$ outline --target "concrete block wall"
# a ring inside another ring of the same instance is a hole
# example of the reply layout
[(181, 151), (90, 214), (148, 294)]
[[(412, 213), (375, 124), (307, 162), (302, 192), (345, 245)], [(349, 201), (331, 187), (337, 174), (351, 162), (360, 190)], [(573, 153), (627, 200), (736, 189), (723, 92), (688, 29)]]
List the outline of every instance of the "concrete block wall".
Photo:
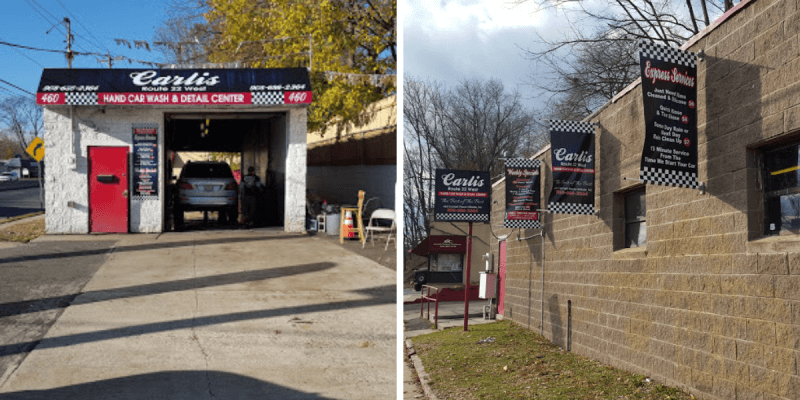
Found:
[[(738, 4), (739, 9), (687, 49), (706, 52), (706, 59), (698, 64), (698, 155), (700, 180), (709, 186), (705, 195), (696, 190), (646, 185), (647, 245), (636, 249), (622, 249), (621, 192), (640, 184), (622, 178), (637, 178), (644, 132), (641, 86), (636, 86), (591, 118), (598, 123), (596, 197), (599, 217), (544, 215), (544, 289), (542, 294), (542, 239), (516, 240), (517, 231), (495, 228), (496, 235), (510, 234), (507, 243), (506, 318), (537, 331), (561, 346), (567, 345), (567, 300), (572, 300), (572, 351), (686, 390), (704, 399), (800, 399), (800, 236), (791, 231), (778, 236), (764, 236), (763, 193), (760, 188), (758, 160), (761, 146), (785, 139), (800, 140), (800, 7), (796, 0), (753, 0)], [(504, 185), (500, 183), (493, 192), (493, 226), (503, 219)], [(545, 166), (543, 198), (550, 192), (549, 171)], [(524, 238), (538, 232), (525, 229), (519, 233)], [(499, 243), (492, 239), (492, 248), (496, 255)]]
[[(49, 234), (89, 233), (88, 167), (87, 158), (88, 146), (125, 146), (132, 152), (132, 123), (151, 123), (159, 125), (159, 133), (163, 132), (163, 112), (150, 108), (118, 108), (110, 107), (104, 110), (97, 108), (75, 107), (71, 116), (69, 107), (45, 107), (43, 115), (46, 158), (49, 170), (45, 178), (45, 187), (46, 229)], [(132, 232), (160, 232), (162, 225), (161, 215), (163, 196), (153, 200), (130, 200), (130, 228)], [(159, 135), (159, 146), (163, 149), (163, 135)], [(163, 157), (159, 157), (159, 169), (163, 168)], [(73, 207), (67, 206), (70, 201), (74, 203)], [(162, 188), (164, 182), (159, 182)]]

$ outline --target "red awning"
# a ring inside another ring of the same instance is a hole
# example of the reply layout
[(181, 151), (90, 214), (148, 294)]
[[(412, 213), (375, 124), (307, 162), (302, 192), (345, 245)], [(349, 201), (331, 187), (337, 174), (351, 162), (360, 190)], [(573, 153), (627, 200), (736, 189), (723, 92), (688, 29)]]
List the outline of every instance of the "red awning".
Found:
[(446, 253), (466, 253), (466, 236), (454, 236), (432, 235), (423, 240), (420, 244), (410, 251), (413, 254), (424, 256), (428, 256), (429, 254)]

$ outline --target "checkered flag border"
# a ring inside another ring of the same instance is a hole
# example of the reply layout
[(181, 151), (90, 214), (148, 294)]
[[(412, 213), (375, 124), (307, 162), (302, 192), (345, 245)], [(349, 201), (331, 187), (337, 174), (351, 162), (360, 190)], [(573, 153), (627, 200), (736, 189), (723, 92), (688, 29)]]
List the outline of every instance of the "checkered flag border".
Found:
[(536, 169), (540, 168), (540, 160), (533, 160), (521, 158), (515, 158), (511, 159), (505, 159), (505, 167), (510, 168), (534, 168)]
[(251, 92), (253, 105), (277, 105), (284, 104), (284, 91), (268, 91), (266, 92)]
[(462, 221), (471, 222), (469, 221), (478, 222), (489, 222), (489, 214), (477, 214), (455, 213), (436, 213), (435, 216), (435, 220), (440, 221), (453, 221), (455, 222)]
[(697, 173), (691, 173), (666, 169), (646, 167), (646, 165), (640, 172), (640, 180), (643, 182), (664, 186), (681, 187), (696, 189), (699, 187)]
[(639, 40), (637, 44), (640, 52), (640, 57), (644, 57), (661, 61), (673, 63), (687, 67), (696, 68), (697, 58), (696, 54), (678, 49), (668, 47), (658, 43), (641, 40)]
[(148, 200), (157, 200), (160, 198), (157, 196), (153, 195), (150, 195), (146, 196), (131, 196), (131, 199), (132, 201), (141, 202)]
[(557, 202), (551, 202), (548, 206), (548, 212), (555, 214), (570, 214), (591, 215), (595, 214), (594, 204), (565, 203)]
[(530, 220), (505, 220), (503, 226), (506, 228), (512, 228), (535, 229), (541, 229), (542, 226), (539, 220), (532, 221)]
[(593, 124), (590, 122), (577, 121), (555, 120), (549, 120), (550, 132), (560, 132), (577, 133), (594, 134), (595, 132)]
[(66, 92), (65, 95), (65, 104), (70, 105), (98, 105), (98, 94), (95, 92)]

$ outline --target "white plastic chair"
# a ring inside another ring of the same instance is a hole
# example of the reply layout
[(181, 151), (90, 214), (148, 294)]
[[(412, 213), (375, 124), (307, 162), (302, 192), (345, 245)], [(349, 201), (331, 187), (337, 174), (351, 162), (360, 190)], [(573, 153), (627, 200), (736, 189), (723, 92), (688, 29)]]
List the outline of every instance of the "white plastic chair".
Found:
[[(372, 245), (374, 246), (374, 237), (375, 233), (388, 232), (388, 235), (385, 250), (388, 250), (389, 243), (392, 238), (392, 233), (396, 230), (395, 215), (394, 210), (388, 209), (376, 209), (371, 215), (368, 225), (363, 229), (366, 231), (366, 235), (371, 238)], [(375, 225), (376, 220), (391, 220), (391, 226), (383, 226)], [(362, 248), (365, 248), (366, 239), (362, 244)]]

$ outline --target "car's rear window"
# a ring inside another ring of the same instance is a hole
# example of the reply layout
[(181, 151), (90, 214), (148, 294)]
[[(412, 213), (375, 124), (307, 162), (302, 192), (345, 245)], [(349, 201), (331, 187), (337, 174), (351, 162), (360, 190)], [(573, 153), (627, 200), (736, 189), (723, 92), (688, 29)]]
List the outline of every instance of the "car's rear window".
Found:
[(183, 167), (181, 177), (186, 178), (233, 178), (233, 175), (228, 164), (220, 163), (222, 164), (188, 164)]

